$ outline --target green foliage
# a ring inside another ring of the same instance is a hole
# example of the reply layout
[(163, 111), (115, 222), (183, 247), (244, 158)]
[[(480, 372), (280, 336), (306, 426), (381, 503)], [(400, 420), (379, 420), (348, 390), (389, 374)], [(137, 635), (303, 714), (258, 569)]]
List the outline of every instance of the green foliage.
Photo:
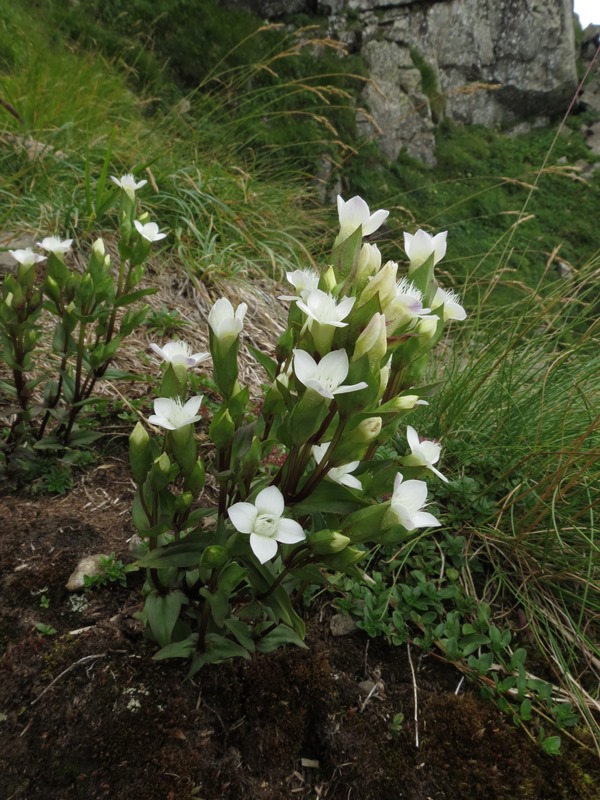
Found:
[(111, 554), (100, 559), (100, 566), (101, 570), (100, 574), (89, 576), (84, 574), (84, 587), (85, 591), (104, 586), (110, 583), (117, 583), (123, 587), (127, 587), (127, 574), (137, 570), (137, 567), (131, 564), (126, 564), (121, 560), (117, 560), (115, 554)]

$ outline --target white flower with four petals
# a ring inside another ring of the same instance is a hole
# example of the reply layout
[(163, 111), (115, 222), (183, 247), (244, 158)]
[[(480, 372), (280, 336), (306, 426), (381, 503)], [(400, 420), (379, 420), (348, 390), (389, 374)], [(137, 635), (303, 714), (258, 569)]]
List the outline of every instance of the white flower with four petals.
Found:
[(367, 383), (363, 381), (357, 384), (349, 385), (342, 385), (349, 372), (349, 360), (345, 350), (337, 350), (329, 352), (318, 363), (305, 351), (295, 349), (293, 362), (295, 375), (303, 385), (318, 392), (321, 396), (329, 400), (333, 399), (335, 395), (359, 390), (367, 387)]
[[(326, 477), (335, 482), (346, 487), (354, 489), (362, 490), (362, 484), (360, 480), (354, 476), (350, 474), (356, 470), (360, 464), (360, 461), (356, 461), (335, 467), (331, 467), (326, 473)], [(312, 454), (317, 465), (321, 463), (329, 447), (329, 441), (312, 447)]]
[(446, 252), (446, 247), (447, 231), (442, 232), (434, 236), (432, 236), (423, 230), (419, 229), (414, 235), (404, 232), (404, 247), (410, 262), (410, 268), (415, 269), (426, 261), (433, 254), (434, 256), (433, 263), (436, 264), (443, 258)]
[(427, 496), (427, 484), (420, 480), (411, 480), (403, 481), (402, 473), (397, 473), (395, 480), (393, 494), (391, 499), (390, 508), (386, 515), (387, 521), (402, 525), (408, 532), (418, 528), (434, 527), (442, 525), (438, 519), (430, 513), (421, 510), (425, 504)]
[(424, 466), (430, 470), (446, 483), (449, 480), (434, 466), (439, 460), (441, 452), (441, 445), (435, 442), (427, 440), (421, 441), (419, 436), (415, 429), (411, 426), (407, 426), (407, 440), (412, 453), (402, 460), (408, 466)]
[(46, 257), (35, 253), (31, 248), (26, 248), (24, 249), (9, 250), (10, 255), (20, 264), (26, 267), (31, 266), (42, 261), (46, 260)]
[(155, 413), (148, 418), (149, 422), (154, 425), (170, 430), (176, 430), (196, 422), (200, 419), (198, 413), (203, 397), (201, 396), (195, 396), (190, 399), (183, 405), (180, 399), (162, 398), (156, 398), (154, 401), (154, 409)]
[(210, 354), (205, 352), (192, 353), (192, 349), (188, 344), (181, 341), (171, 341), (160, 347), (154, 343), (150, 343), (150, 348), (166, 362), (174, 365), (181, 364), (187, 367), (195, 367), (204, 361), (210, 358)]
[(147, 184), (147, 180), (143, 179), (138, 182), (133, 174), (126, 174), (119, 178), (111, 175), (111, 179), (114, 184), (125, 191), (128, 196), (131, 200), (135, 200), (135, 191), (141, 188)]
[(152, 243), (163, 239), (168, 235), (163, 232), (159, 232), (159, 226), (154, 222), (143, 223), (138, 220), (134, 220), (134, 225), (139, 234), (150, 243)]
[(337, 201), (338, 213), (340, 225), (339, 241), (345, 240), (362, 225), (362, 236), (367, 236), (375, 232), (385, 222), (390, 212), (386, 210), (379, 210), (371, 214), (368, 204), (358, 195), (345, 202), (338, 194)]
[(285, 507), (283, 495), (277, 487), (270, 486), (257, 493), (254, 503), (240, 502), (233, 504), (228, 510), (228, 514), (235, 529), (241, 533), (250, 534), (250, 547), (261, 564), (275, 557), (277, 552), (277, 543), (294, 544), (302, 541), (307, 537), (299, 522), (283, 517)]
[(56, 255), (67, 253), (70, 249), (72, 244), (72, 239), (61, 240), (59, 237), (52, 236), (46, 237), (40, 242), (37, 242), (37, 246)]

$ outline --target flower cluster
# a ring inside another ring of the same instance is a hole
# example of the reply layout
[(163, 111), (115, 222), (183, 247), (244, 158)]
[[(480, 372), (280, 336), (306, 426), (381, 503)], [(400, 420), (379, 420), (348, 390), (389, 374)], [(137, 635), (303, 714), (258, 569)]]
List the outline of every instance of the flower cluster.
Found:
[[(427, 483), (419, 477), (429, 473), (446, 482), (438, 467), (442, 446), (419, 435), (413, 426), (404, 424), (405, 415), (427, 403), (420, 388), (427, 362), (448, 321), (466, 318), (457, 295), (437, 285), (433, 269), (446, 253), (446, 233), (405, 233), (404, 242), (408, 265), (403, 276), (400, 260), (383, 262), (378, 247), (362, 239), (376, 232), (389, 216), (385, 209), (371, 213), (365, 201), (357, 196), (346, 202), (338, 197), (340, 229), (327, 268), (290, 271), (286, 278), (293, 290), (279, 299), (290, 304), (288, 326), (274, 348), (275, 357), (249, 347), (266, 372), (268, 383), (259, 418), (249, 416), (249, 390), (240, 383), (237, 360), (248, 306), (244, 302), (235, 307), (227, 297), (216, 300), (208, 315), (209, 352), (197, 352), (180, 340), (149, 346), (163, 362), (163, 379), (149, 423), (163, 432), (155, 443), (138, 424), (130, 443), (131, 465), (138, 487), (133, 519), (142, 537), (150, 539), (150, 550), (141, 562), (149, 569), (143, 618), (162, 648), (160, 656), (194, 654), (194, 666), (302, 638), (303, 625), (290, 604), (290, 590), (320, 570), (343, 571), (354, 576), (364, 543), (398, 543), (417, 529), (437, 527), (442, 523), (427, 509)], [(203, 367), (210, 358), (213, 382), (222, 398), (202, 439), (208, 437), (214, 455), (201, 454), (193, 427), (200, 419), (201, 395), (188, 396), (189, 369)], [(203, 490), (208, 457), (218, 495), (213, 522), (198, 524), (207, 514), (194, 505)], [(135, 230), (148, 242), (162, 238), (155, 224), (135, 220)], [(140, 187), (131, 176), (124, 176), (119, 184), (127, 195)], [(396, 447), (395, 458), (375, 458), (380, 446)], [(280, 457), (274, 465), (271, 458), (274, 448)]]

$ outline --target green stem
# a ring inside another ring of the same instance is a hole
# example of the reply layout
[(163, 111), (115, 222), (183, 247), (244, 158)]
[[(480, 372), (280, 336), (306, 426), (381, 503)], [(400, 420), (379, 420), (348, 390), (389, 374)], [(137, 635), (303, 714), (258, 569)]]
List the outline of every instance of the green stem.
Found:
[(338, 426), (326, 452), (321, 461), (313, 472), (300, 492), (293, 498), (296, 503), (306, 498), (328, 471), (331, 458), (335, 448), (340, 440), (347, 423), (346, 419), (340, 419)]

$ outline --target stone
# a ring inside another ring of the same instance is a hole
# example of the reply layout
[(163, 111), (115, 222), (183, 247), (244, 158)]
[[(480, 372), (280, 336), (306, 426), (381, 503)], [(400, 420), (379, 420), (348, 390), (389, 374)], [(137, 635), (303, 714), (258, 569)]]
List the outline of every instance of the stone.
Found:
[(349, 635), (355, 633), (358, 629), (353, 619), (347, 614), (338, 613), (333, 616), (330, 621), (330, 631), (334, 637), (340, 637)]
[(103, 569), (101, 565), (103, 560), (108, 557), (104, 554), (98, 554), (87, 556), (81, 559), (72, 573), (69, 578), (65, 588), (71, 592), (80, 591), (84, 589), (84, 576), (89, 576), (91, 577), (103, 574)]

